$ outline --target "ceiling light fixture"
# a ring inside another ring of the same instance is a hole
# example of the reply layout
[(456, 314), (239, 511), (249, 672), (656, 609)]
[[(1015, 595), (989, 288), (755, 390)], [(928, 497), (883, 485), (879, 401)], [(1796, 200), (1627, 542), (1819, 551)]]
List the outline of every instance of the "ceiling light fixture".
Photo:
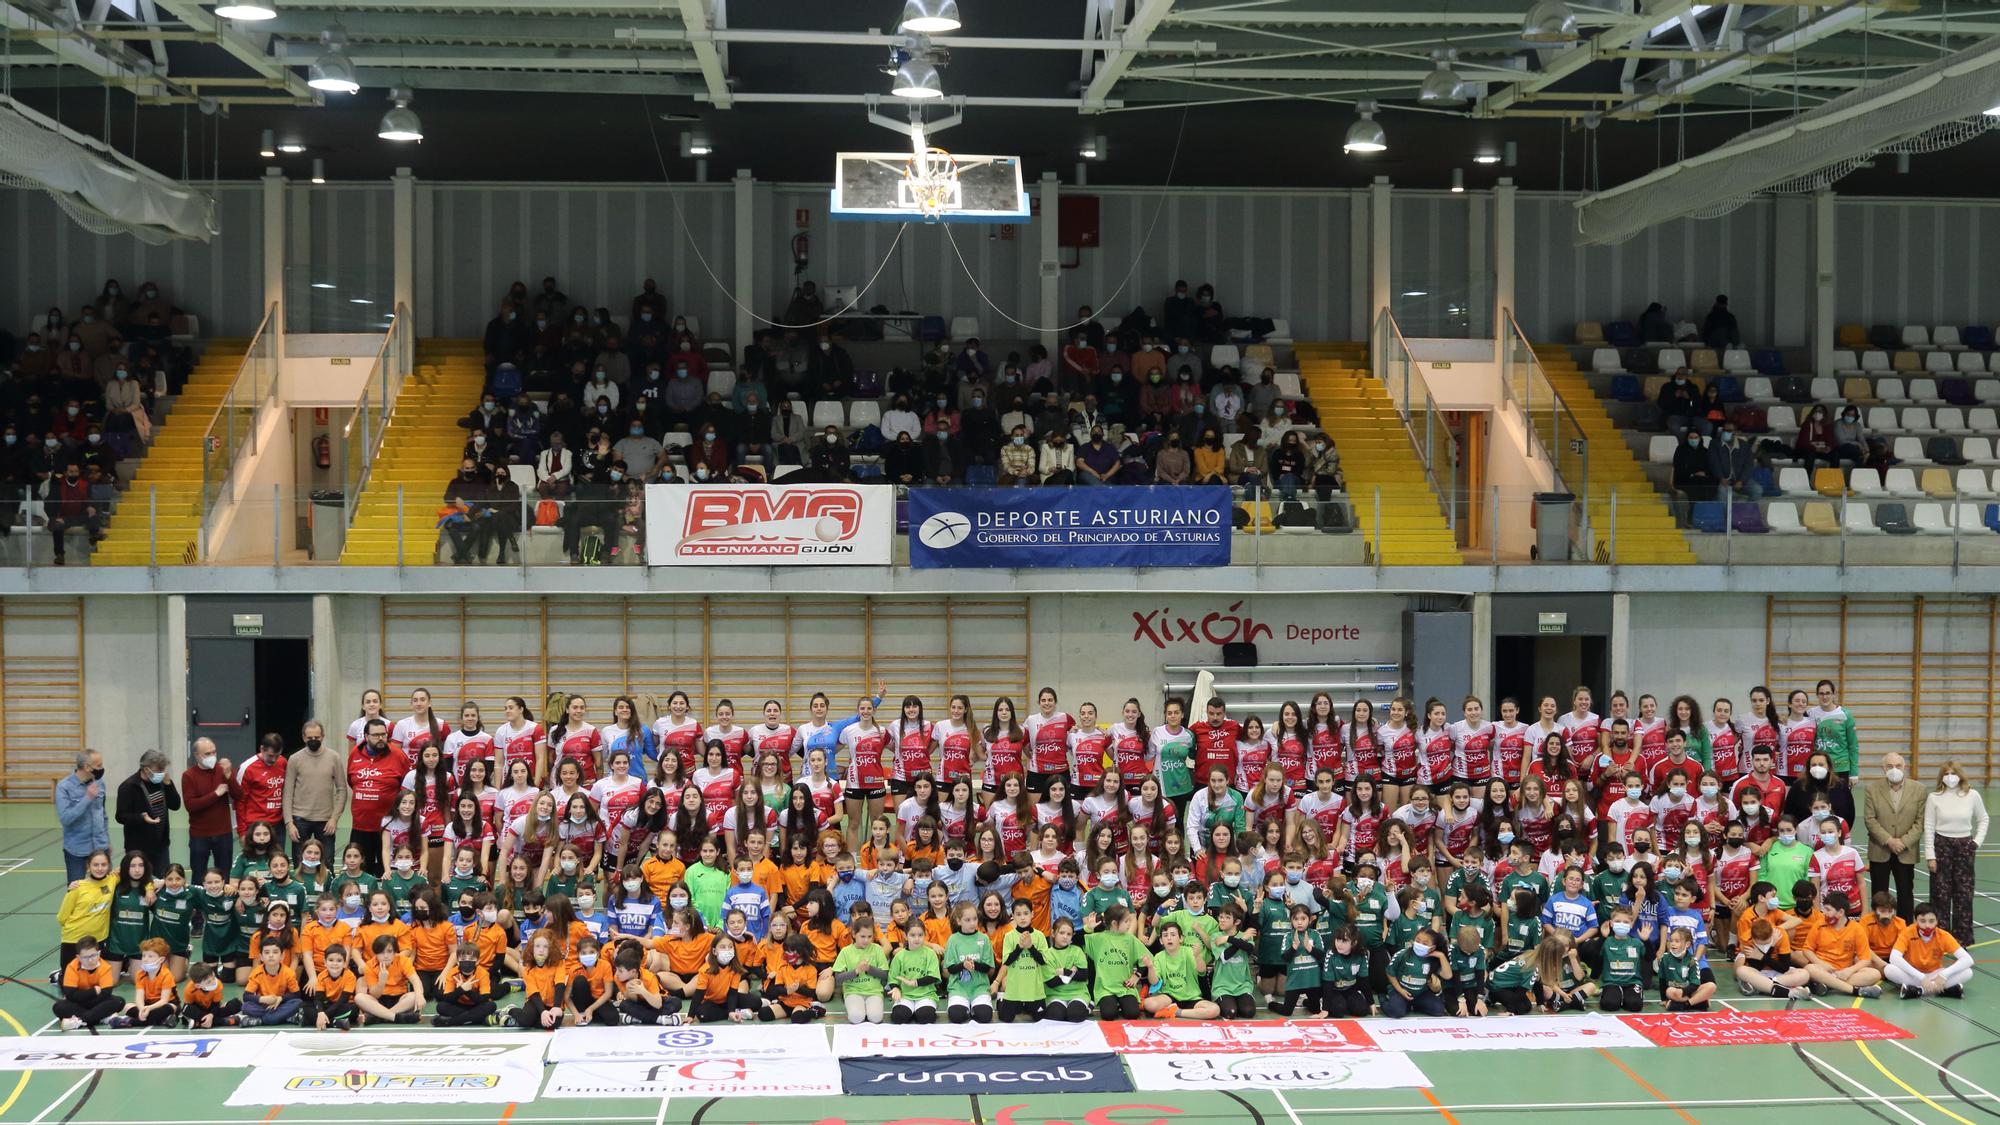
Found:
[(251, 22), (274, 19), (278, 13), (268, 0), (233, 0), (217, 6), (213, 11), (216, 16), (224, 19)]
[(1387, 150), (1386, 135), (1381, 125), (1372, 119), (1378, 104), (1371, 100), (1365, 100), (1357, 103), (1356, 107), (1359, 117), (1347, 130), (1343, 148), (1343, 153), (1375, 153)]
[(1499, 154), (1484, 153), (1474, 155), (1473, 160), (1476, 164), (1489, 165), (1501, 163), (1502, 158)]
[(1580, 37), (1576, 15), (1566, 0), (1537, 0), (1524, 16), (1521, 39), (1533, 43), (1567, 44), (1576, 42)]
[(1096, 134), (1083, 139), (1079, 146), (1078, 153), (1081, 158), (1088, 160), (1101, 160), (1108, 157), (1108, 146), (1105, 137), (1101, 134)]
[(698, 131), (683, 131), (680, 136), (681, 154), (685, 157), (705, 157), (712, 154), (713, 148), (706, 135)]
[(1465, 190), (1463, 168), (1454, 168), (1452, 172), (1450, 192), (1461, 195)]
[(276, 150), (273, 129), (263, 129), (261, 135), (261, 141), (259, 153), (262, 158), (273, 158), (277, 155)]
[(295, 155), (302, 154), (307, 151), (306, 146), (296, 141), (287, 141), (279, 146), (279, 151), (289, 155)]
[(319, 185), (326, 182), (323, 158), (314, 158), (312, 162), (311, 184)]
[(944, 97), (938, 70), (930, 60), (920, 55), (912, 55), (897, 68), (892, 84), (892, 93), (898, 97), (914, 100), (925, 100)]
[(359, 90), (355, 66), (344, 50), (345, 38), (337, 26), (322, 32), (323, 51), (309, 67), (307, 83), (309, 87), (332, 93), (351, 94)]
[(957, 0), (906, 0), (899, 29), (906, 32), (933, 33), (957, 31), (962, 26)]
[(1982, 112), (1986, 116), (2000, 117), (2000, 105), (1995, 105)]
[(408, 108), (413, 96), (411, 91), (404, 87), (394, 87), (389, 95), (394, 106), (384, 114), (378, 125), (378, 135), (381, 139), (399, 142), (422, 142), (423, 134), (420, 119), (414, 111)]
[(1443, 106), (1464, 104), (1470, 100), (1469, 84), (1451, 67), (1457, 53), (1452, 48), (1441, 48), (1433, 52), (1435, 70), (1425, 78), (1419, 89), (1418, 99), (1421, 104)]

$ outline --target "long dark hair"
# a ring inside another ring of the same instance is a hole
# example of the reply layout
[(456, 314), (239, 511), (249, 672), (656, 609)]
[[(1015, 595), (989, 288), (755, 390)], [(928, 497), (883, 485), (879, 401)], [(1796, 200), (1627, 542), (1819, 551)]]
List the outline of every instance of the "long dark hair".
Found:
[[(809, 840), (816, 839), (818, 832), (817, 808), (813, 801), (811, 788), (802, 782), (794, 782), (789, 788), (785, 805), (779, 821), (779, 830), (784, 847), (788, 849), (792, 840), (801, 838)], [(805, 807), (802, 818), (797, 805), (798, 797), (802, 794), (805, 798)]]
[(1002, 704), (1006, 705), (1009, 711), (1009, 727), (1005, 733), (1008, 738), (1015, 741), (1021, 741), (1026, 737), (1020, 723), (1019, 709), (1010, 697), (1002, 696), (995, 699), (989, 724), (983, 731), (984, 740), (990, 743), (1000, 737), (1002, 732), (999, 726), (998, 712)]
[(453, 777), (449, 763), (449, 757), (445, 752), (441, 741), (435, 740), (423, 750), (435, 748), (438, 754), (438, 760), (435, 766), (426, 768), (421, 761), (423, 751), (420, 751), (412, 767), (415, 777), (420, 816), (424, 804), (426, 787), (431, 791), (431, 801), (441, 809), (447, 806), (452, 788)]

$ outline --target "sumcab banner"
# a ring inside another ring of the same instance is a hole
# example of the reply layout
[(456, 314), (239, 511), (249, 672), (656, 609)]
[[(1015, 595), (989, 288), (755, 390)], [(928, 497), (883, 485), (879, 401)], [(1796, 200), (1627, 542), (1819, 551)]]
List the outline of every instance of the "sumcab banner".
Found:
[(892, 559), (895, 530), (895, 489), (886, 486), (816, 485), (668, 485), (648, 485), (645, 495), (648, 563), (653, 565), (760, 566), (888, 565)]

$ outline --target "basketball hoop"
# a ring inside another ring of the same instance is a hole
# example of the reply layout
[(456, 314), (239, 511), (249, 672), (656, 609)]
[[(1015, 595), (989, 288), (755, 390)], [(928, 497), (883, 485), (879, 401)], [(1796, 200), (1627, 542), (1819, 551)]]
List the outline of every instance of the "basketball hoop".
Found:
[(945, 213), (959, 210), (963, 207), (957, 162), (947, 150), (933, 147), (917, 153), (906, 163), (898, 189), (898, 206), (916, 211), (927, 221), (935, 221)]

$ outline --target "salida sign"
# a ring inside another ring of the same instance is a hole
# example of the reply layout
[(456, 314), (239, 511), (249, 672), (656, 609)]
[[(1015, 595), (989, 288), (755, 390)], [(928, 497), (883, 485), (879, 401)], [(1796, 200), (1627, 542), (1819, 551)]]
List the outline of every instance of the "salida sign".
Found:
[(715, 486), (655, 485), (647, 487), (648, 561), (657, 565), (885, 565), (890, 562), (894, 522), (893, 497), (888, 490), (816, 485), (737, 485)]

